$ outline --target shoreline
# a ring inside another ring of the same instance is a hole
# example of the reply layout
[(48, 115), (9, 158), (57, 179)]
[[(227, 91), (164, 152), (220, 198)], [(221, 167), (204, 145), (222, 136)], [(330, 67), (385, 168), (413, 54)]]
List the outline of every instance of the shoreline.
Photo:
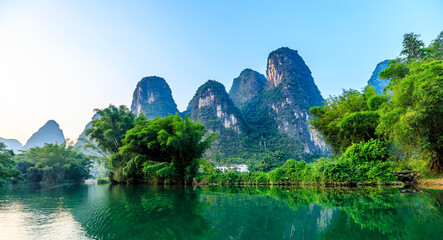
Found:
[(443, 190), (443, 177), (438, 177), (440, 178), (432, 179), (425, 179), (419, 180), (417, 185), (418, 187), (428, 189)]

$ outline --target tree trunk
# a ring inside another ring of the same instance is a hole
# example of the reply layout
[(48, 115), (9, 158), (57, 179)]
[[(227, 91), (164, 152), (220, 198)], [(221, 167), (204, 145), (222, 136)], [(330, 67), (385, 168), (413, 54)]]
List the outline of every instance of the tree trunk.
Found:
[(441, 149), (437, 149), (435, 156), (435, 158), (431, 160), (430, 166), (430, 170), (435, 173), (438, 174), (439, 174), (443, 173), (443, 163), (442, 154), (440, 150)]

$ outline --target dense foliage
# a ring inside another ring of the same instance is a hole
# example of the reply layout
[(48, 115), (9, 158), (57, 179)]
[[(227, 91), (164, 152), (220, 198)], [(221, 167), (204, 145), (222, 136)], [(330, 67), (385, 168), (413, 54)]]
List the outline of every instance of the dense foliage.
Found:
[(423, 59), (408, 63), (397, 61), (393, 62), (386, 70), (381, 73), (384, 77), (388, 77), (392, 79), (388, 87), (393, 93), (392, 99), (385, 105), (380, 113), (381, 117), (380, 125), (378, 126), (377, 131), (393, 141), (397, 145), (401, 151), (406, 152), (401, 156), (408, 158), (414, 157), (425, 160), (430, 170), (437, 173), (443, 172), (443, 126), (442, 122), (443, 116), (443, 60), (429, 59)]
[(77, 182), (86, 179), (89, 175), (89, 170), (91, 162), (89, 158), (72, 147), (68, 147), (64, 144), (46, 144), (42, 147), (36, 147), (17, 155), (17, 169), (21, 171), (25, 179), (32, 182), (56, 183), (61, 182)]
[(268, 184), (286, 184), (309, 183), (321, 184), (330, 182), (348, 184), (354, 184), (359, 182), (366, 183), (380, 183), (393, 181), (396, 179), (392, 172), (392, 164), (387, 161), (389, 154), (387, 144), (379, 140), (369, 140), (371, 141), (358, 143), (351, 146), (347, 150), (341, 157), (334, 161), (327, 158), (320, 159), (313, 163), (307, 163), (304, 161), (298, 161), (293, 159), (287, 160), (283, 166), (266, 173), (259, 171), (244, 173), (239, 173), (232, 171), (225, 173), (220, 173), (208, 174), (208, 176), (201, 176), (200, 180), (208, 183), (225, 184), (249, 184), (253, 185)]
[(4, 143), (0, 142), (0, 185), (7, 182), (12, 181), (20, 180), (20, 172), (14, 169), (16, 163), (13, 158), (14, 154), (12, 150), (6, 149), (6, 145)]
[(162, 179), (181, 181), (191, 181), (196, 174), (199, 166), (199, 159), (210, 146), (211, 141), (215, 135), (214, 133), (203, 139), (206, 134), (206, 130), (204, 126), (197, 122), (192, 122), (188, 117), (182, 118), (177, 114), (174, 116), (170, 116), (147, 121), (143, 117), (136, 120), (134, 128), (128, 131), (123, 142), (124, 144), (120, 149), (119, 157), (115, 157), (111, 158), (111, 166), (116, 169), (117, 176), (121, 179), (132, 181), (145, 173), (151, 177), (158, 177)]
[(325, 101), (323, 107), (314, 107), (309, 110), (312, 116), (310, 123), (316, 130), (320, 132), (326, 141), (338, 155), (343, 152), (352, 144), (379, 138), (375, 132), (379, 122), (379, 109), (388, 99), (388, 95), (378, 95), (372, 86), (367, 86), (361, 93), (355, 90), (345, 90), (341, 96), (329, 98)]
[(126, 132), (130, 129), (134, 127), (135, 114), (130, 111), (126, 106), (122, 105), (118, 107), (111, 105), (107, 108), (103, 109), (94, 109), (98, 117), (92, 121), (92, 127), (86, 131), (86, 135), (96, 143), (97, 147), (101, 149), (106, 152), (115, 153), (119, 152), (119, 148), (123, 145), (122, 142), (125, 137)]

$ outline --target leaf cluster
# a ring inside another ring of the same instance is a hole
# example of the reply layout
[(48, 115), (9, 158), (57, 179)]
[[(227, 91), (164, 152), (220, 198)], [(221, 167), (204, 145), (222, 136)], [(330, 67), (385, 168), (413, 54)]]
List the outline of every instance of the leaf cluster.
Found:
[(21, 180), (20, 176), (20, 172), (15, 169), (16, 163), (17, 162), (13, 159), (14, 155), (14, 154), (12, 150), (6, 149), (6, 145), (4, 143), (0, 142), (0, 185), (5, 183), (7, 182)]

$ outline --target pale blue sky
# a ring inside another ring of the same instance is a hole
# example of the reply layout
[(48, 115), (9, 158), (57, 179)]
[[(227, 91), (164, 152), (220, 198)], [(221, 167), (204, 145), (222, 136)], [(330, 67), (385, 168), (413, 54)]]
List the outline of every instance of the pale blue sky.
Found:
[(2, 114), (0, 120), (0, 137), (17, 139), (23, 143), (50, 118), (56, 120), (69, 138), (76, 139), (91, 118), (94, 108), (103, 108), (112, 103), (130, 105), (135, 84), (144, 76), (156, 75), (165, 78), (169, 84), (180, 110), (184, 110), (198, 87), (210, 78), (225, 84), (228, 92), (233, 80), (245, 68), (251, 68), (265, 74), (267, 56), (271, 51), (283, 46), (298, 50), (312, 72), (315, 81), (324, 97), (340, 94), (343, 88), (361, 89), (365, 85), (377, 63), (385, 59), (394, 58), (400, 53), (403, 33), (412, 32), (421, 34), (421, 39), (428, 45), (443, 29), (443, 1), (392, 1), (388, 0), (348, 1), (192, 1), (138, 1), (82, 0), (78, 1), (48, 0), (34, 1), (0, 0), (0, 106)]

